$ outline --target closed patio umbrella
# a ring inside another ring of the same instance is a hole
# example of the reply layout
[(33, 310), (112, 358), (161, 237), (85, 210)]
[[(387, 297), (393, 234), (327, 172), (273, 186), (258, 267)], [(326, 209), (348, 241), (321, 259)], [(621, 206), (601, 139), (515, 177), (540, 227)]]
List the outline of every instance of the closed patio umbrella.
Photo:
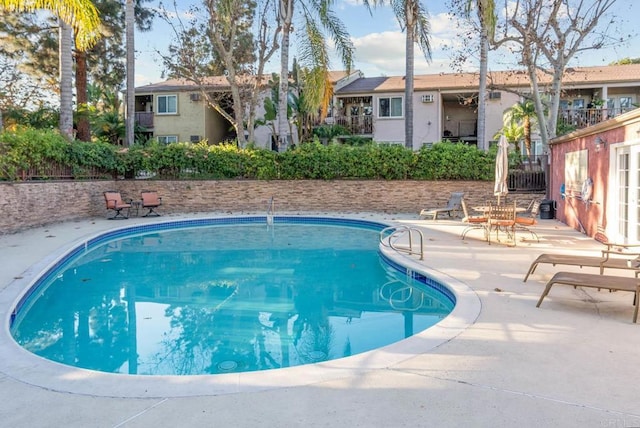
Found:
[(496, 158), (495, 173), (494, 195), (498, 197), (498, 205), (500, 205), (500, 199), (508, 194), (507, 176), (508, 174), (508, 148), (509, 144), (505, 136), (501, 135), (498, 142), (498, 150)]

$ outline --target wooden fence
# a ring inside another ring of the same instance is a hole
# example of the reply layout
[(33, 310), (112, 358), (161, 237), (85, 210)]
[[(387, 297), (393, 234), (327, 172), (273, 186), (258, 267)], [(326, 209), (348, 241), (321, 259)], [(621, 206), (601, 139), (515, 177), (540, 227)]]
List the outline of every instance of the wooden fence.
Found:
[(546, 190), (546, 176), (544, 171), (528, 171), (516, 170), (514, 171), (509, 171), (507, 181), (509, 191), (542, 191)]
[(89, 167), (75, 170), (70, 166), (57, 163), (58, 162), (49, 162), (43, 165), (33, 166), (26, 170), (21, 170), (18, 175), (22, 181), (45, 180), (63, 180), (86, 179), (113, 179), (115, 173), (101, 169)]

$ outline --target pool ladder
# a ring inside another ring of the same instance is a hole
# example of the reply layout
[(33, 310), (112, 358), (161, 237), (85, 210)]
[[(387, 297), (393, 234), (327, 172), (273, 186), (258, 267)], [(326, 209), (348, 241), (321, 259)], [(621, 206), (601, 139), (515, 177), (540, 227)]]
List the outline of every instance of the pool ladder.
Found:
[(274, 197), (272, 196), (267, 203), (267, 208), (266, 221), (268, 226), (269, 226), (273, 225), (274, 219)]
[[(384, 229), (380, 232), (380, 243), (385, 246), (393, 249), (398, 252), (405, 253), (412, 255), (420, 255), (420, 260), (424, 260), (424, 249), (423, 245), (424, 241), (424, 235), (419, 229), (407, 226), (391, 226)], [(399, 240), (408, 235), (408, 246), (406, 241), (400, 243)], [(419, 240), (418, 248), (414, 248), (414, 241)]]

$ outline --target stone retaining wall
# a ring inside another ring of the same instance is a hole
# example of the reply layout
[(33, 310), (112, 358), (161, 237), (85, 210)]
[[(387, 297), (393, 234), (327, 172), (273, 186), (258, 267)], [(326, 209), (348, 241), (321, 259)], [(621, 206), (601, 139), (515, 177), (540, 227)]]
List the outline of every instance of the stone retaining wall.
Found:
[(164, 204), (158, 211), (162, 213), (227, 212), (266, 212), (267, 200), (274, 197), (276, 213), (315, 212), (359, 212), (418, 213), (422, 208), (445, 205), (450, 193), (454, 191), (464, 191), (469, 205), (480, 204), (493, 197), (493, 182), (467, 181), (388, 181), (366, 180), (317, 181), (313, 180), (281, 181), (258, 181), (250, 180), (228, 181), (163, 181), (126, 180), (120, 181), (23, 182), (17, 183), (0, 183), (0, 233), (11, 233), (31, 227), (81, 218), (104, 217), (112, 214), (106, 211), (103, 192), (109, 190), (121, 191), (123, 198), (140, 199), (140, 190), (156, 190), (162, 198)]

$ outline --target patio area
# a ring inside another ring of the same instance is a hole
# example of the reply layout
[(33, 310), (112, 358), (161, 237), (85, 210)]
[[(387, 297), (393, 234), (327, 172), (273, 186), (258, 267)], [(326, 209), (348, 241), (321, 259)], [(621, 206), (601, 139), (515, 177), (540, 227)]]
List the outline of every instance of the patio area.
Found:
[[(425, 238), (425, 265), (468, 285), (477, 295), (482, 306), (476, 321), (453, 338), (432, 349), (426, 346), (424, 352), (411, 353), (383, 368), (367, 368), (367, 358), (361, 358), (358, 369), (317, 379), (303, 386), (287, 381), (288, 370), (273, 373), (274, 382), (251, 389), (237, 387), (234, 393), (220, 393), (212, 381), (211, 391), (188, 397), (175, 397), (171, 393), (147, 398), (123, 398), (128, 394), (106, 396), (86, 378), (88, 393), (69, 393), (29, 381), (41, 366), (12, 372), (5, 348), (0, 348), (0, 411), (4, 426), (135, 427), (186, 426), (247, 427), (263, 426), (284, 427), (395, 427), (456, 426), (493, 427), (543, 427), (550, 426), (615, 427), (640, 426), (635, 365), (640, 359), (640, 324), (632, 324), (633, 295), (629, 293), (555, 287), (539, 309), (534, 307), (548, 279), (560, 269), (597, 273), (597, 268), (584, 268), (540, 266), (526, 283), (521, 282), (531, 262), (542, 252), (598, 255), (603, 245), (555, 220), (540, 220), (535, 229), (541, 241), (525, 240), (530, 234), (518, 234), (517, 247), (497, 244), (487, 245), (480, 232), (471, 232), (464, 241), (459, 238), (465, 226), (458, 220), (419, 220), (417, 214), (390, 214), (366, 213), (343, 215), (419, 227)], [(61, 223), (0, 236), (0, 295), (17, 278), (33, 274), (33, 266), (51, 254), (85, 236), (120, 226), (101, 217)], [(130, 218), (125, 225), (157, 221), (149, 218)], [(178, 219), (186, 215), (161, 216), (161, 219)], [(56, 384), (53, 373), (47, 384)], [(304, 213), (341, 216), (331, 213)], [(624, 271), (615, 275), (632, 275)]]

